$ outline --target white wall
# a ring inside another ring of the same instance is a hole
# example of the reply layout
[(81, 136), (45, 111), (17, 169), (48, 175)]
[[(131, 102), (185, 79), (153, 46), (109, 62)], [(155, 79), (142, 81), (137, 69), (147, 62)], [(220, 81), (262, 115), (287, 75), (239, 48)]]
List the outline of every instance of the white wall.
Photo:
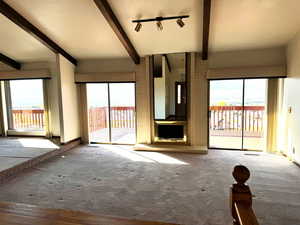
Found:
[(209, 68), (221, 68), (240, 67), (263, 66), (286, 65), (286, 56), (285, 47), (278, 47), (280, 48), (261, 49), (255, 50), (237, 51), (221, 52), (217, 52), (209, 54), (209, 58), (208, 63)]
[(201, 54), (197, 53), (190, 53), (187, 63), (191, 65), (187, 72), (189, 84), (188, 91), (188, 125), (189, 123), (188, 132), (188, 139), (190, 144), (196, 146), (203, 146), (204, 148), (208, 146), (207, 139), (208, 141), (207, 135), (208, 117), (207, 113), (208, 97), (208, 82), (206, 78), (207, 66), (207, 61), (201, 61)]
[(50, 127), (49, 127), (51, 135), (54, 136), (60, 136), (60, 122), (59, 107), (59, 103), (60, 101), (58, 95), (59, 89), (58, 82), (59, 70), (58, 66), (58, 62), (56, 60), (49, 63), (49, 67), (51, 74), (52, 78), (51, 79), (46, 81), (48, 90), (47, 93), (48, 100), (49, 114)]
[(76, 73), (83, 73), (104, 72), (132, 72), (136, 70), (136, 66), (130, 58), (119, 58), (115, 59), (100, 59), (80, 60), (77, 67), (76, 68)]
[[(300, 91), (300, 34), (299, 32), (289, 44), (287, 48), (287, 67), (288, 77), (289, 78), (285, 79), (284, 85), (283, 114), (282, 119), (284, 119), (283, 123), (287, 126), (284, 128), (285, 134), (280, 137), (287, 137), (281, 143), (285, 144), (286, 149), (283, 149), (288, 156), (292, 158), (300, 164), (300, 101), (299, 99)], [(288, 110), (290, 106), (291, 111), (289, 114)], [(293, 153), (293, 148), (295, 149), (295, 153)]]
[(77, 87), (75, 83), (75, 79), (74, 72), (75, 66), (62, 56), (58, 54), (59, 70), (59, 89), (58, 95), (61, 100), (59, 106), (60, 115), (60, 119), (61, 143), (65, 143), (80, 137), (81, 133), (80, 132), (79, 104), (77, 93)]

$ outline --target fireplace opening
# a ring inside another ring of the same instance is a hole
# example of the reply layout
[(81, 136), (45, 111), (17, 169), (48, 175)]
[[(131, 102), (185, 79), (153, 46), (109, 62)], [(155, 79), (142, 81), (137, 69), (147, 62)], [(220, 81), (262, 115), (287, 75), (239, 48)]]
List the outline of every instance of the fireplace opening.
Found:
[(158, 138), (163, 139), (183, 139), (184, 137), (184, 126), (182, 125), (158, 125), (157, 130), (157, 134)]

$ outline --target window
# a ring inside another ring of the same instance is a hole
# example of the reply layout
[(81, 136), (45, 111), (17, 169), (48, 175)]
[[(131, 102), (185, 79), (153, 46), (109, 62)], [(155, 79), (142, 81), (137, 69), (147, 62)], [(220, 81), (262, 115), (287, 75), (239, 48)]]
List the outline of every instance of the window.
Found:
[(12, 80), (6, 82), (6, 96), (8, 116), (8, 122), (9, 130), (24, 131), (43, 131), (45, 126), (44, 103), (43, 84), (43, 80), (39, 79), (33, 80)]

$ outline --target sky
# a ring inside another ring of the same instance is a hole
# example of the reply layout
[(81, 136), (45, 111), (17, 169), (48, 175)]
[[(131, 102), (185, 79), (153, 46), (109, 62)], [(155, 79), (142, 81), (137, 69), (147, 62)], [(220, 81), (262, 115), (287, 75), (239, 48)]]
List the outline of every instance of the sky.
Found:
[[(243, 89), (243, 80), (220, 80), (216, 81), (210, 81), (210, 105), (233, 105), (238, 106), (242, 105)], [(266, 100), (266, 91), (267, 79), (249, 79), (245, 81), (245, 105), (264, 105)]]
[[(43, 108), (43, 80), (14, 80), (10, 81), (10, 85), (12, 101), (12, 105), (13, 109), (22, 109)], [(135, 84), (131, 83), (111, 83), (110, 86), (110, 102), (111, 106), (135, 106), (135, 90), (134, 88)], [(89, 106), (97, 107), (106, 106), (108, 105), (108, 94), (107, 92), (108, 88), (108, 84), (98, 83), (93, 84), (87, 84), (87, 88), (88, 102)]]
[[(133, 83), (111, 83), (109, 84), (110, 96), (110, 103), (111, 107), (118, 106), (135, 106), (135, 84)], [(95, 83), (93, 84), (87, 84), (87, 88), (88, 106), (91, 107), (101, 107), (108, 106), (108, 84), (104, 83)]]
[[(43, 108), (43, 80), (15, 80), (10, 82), (12, 101), (12, 105), (13, 109)], [(224, 80), (220, 81), (211, 81), (210, 85), (210, 105), (242, 105), (242, 94), (243, 84), (242, 80)], [(135, 106), (135, 84), (131, 83), (111, 83), (109, 87), (110, 89), (110, 102), (111, 106)], [(264, 105), (266, 97), (266, 91), (267, 79), (250, 79), (245, 81), (245, 105)], [(108, 105), (108, 85), (104, 83), (97, 83), (93, 84), (87, 84), (87, 88), (88, 102), (89, 106), (97, 107), (106, 106)]]
[(15, 109), (28, 109), (35, 108), (40, 109), (44, 108), (43, 105), (43, 81), (39, 79), (35, 79), (37, 80), (14, 80), (10, 81), (11, 98), (12, 102), (12, 108)]

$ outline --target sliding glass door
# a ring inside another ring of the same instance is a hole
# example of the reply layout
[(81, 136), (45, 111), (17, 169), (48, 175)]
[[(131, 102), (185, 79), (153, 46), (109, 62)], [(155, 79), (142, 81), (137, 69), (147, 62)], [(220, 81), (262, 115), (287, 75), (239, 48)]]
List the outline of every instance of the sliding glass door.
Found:
[(218, 80), (216, 81), (210, 81), (210, 132), (209, 139), (210, 147), (215, 148), (242, 149), (242, 119), (243, 93), (243, 80)]
[(266, 103), (266, 95), (267, 83), (265, 79), (238, 79), (234, 80), (216, 80), (210, 81), (210, 94), (209, 117), (209, 148), (234, 149), (257, 150), (264, 150), (265, 144), (265, 135), (266, 115), (265, 111)]
[(40, 131), (44, 131), (45, 127), (44, 101), (43, 80), (39, 79), (33, 80), (16, 80), (6, 81), (5, 86), (6, 98), (6, 102), (8, 114), (8, 122), (9, 130), (20, 131), (25, 132)]
[(265, 129), (267, 120), (266, 113), (267, 98), (266, 97), (267, 83), (267, 79), (248, 79), (244, 81), (244, 100), (245, 98), (244, 105), (244, 129), (243, 148), (250, 150), (264, 150), (266, 141)]
[(135, 104), (135, 83), (109, 83), (110, 100), (110, 104), (111, 138), (111, 143), (131, 144), (135, 143)]
[(108, 84), (96, 83), (94, 84), (87, 84), (87, 96), (88, 110), (89, 132), (89, 136), (90, 142), (94, 142), (109, 143), (110, 141), (110, 132), (109, 117)]
[(88, 119), (89, 123), (89, 134), (90, 142), (95, 143), (105, 143), (128, 144), (134, 144), (136, 139), (135, 124), (135, 83), (95, 83), (93, 84), (87, 84)]

